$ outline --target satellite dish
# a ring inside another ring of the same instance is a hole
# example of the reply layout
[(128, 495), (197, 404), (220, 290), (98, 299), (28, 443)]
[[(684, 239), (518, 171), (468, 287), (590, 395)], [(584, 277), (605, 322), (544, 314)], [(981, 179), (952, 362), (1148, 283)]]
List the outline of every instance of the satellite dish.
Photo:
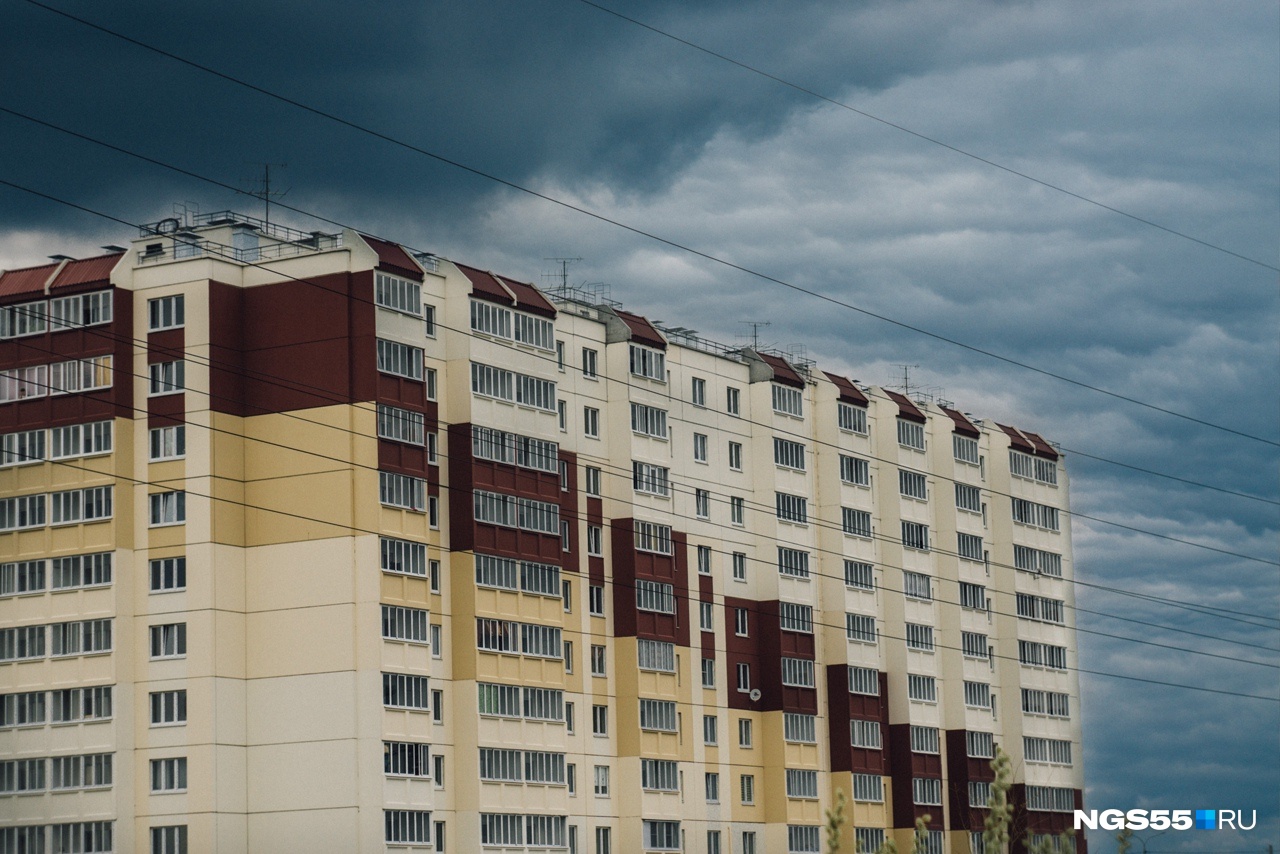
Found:
[(760, 700), (762, 693), (760, 689), (756, 688), (757, 689), (751, 689), (749, 693), (749, 697), (751, 701), (755, 702)]
[(181, 224), (177, 218), (167, 218), (157, 222), (156, 230), (162, 234), (171, 234), (177, 232)]

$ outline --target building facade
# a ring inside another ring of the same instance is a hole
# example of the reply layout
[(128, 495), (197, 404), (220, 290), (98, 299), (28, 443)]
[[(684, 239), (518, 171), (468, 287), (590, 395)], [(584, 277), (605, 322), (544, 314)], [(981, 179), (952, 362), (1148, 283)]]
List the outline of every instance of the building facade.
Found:
[(1013, 759), (1013, 846), (1069, 828), (1083, 791), (1067, 477), (1059, 454), (1041, 436), (848, 379), (786, 354), (723, 347), (567, 287), (553, 292), (356, 233), (299, 232), (227, 212), (147, 225), (127, 250), (0, 274), (0, 814), (0, 851), (528, 851), (786, 854), (824, 850), (824, 812), (842, 789), (849, 803), (843, 850), (909, 849), (916, 819), (928, 815), (930, 854), (979, 854), (995, 744)]

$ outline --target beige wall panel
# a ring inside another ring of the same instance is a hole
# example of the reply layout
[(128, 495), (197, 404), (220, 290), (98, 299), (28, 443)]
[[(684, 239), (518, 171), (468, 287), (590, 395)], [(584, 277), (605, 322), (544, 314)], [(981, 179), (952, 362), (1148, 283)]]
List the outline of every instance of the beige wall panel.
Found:
[(351, 502), (352, 487), (350, 471), (337, 471), (254, 482), (245, 486), (246, 542), (252, 546), (332, 538), (350, 534), (354, 523)]
[[(340, 852), (347, 854), (383, 850), (380, 834), (375, 848), (374, 839), (366, 835), (362, 840), (359, 829), (359, 814), (355, 808), (341, 808), (301, 812), (263, 813), (250, 813), (248, 817), (248, 851), (263, 854), (270, 852)], [(380, 823), (382, 818), (380, 811), (376, 817)]]
[(246, 550), (244, 559), (247, 596), (253, 611), (268, 611), (279, 608), (306, 609), (316, 606), (353, 602), (357, 587), (355, 576), (355, 542), (350, 536), (261, 546)]
[(248, 804), (251, 812), (273, 812), (289, 810), (323, 810), (357, 805), (358, 767), (355, 738), (322, 743), (299, 743), (256, 746), (249, 751), (247, 767)]
[(247, 732), (249, 745), (312, 741), (323, 741), (350, 737), (356, 729), (355, 675), (352, 671), (301, 676), (255, 679), (247, 682)]

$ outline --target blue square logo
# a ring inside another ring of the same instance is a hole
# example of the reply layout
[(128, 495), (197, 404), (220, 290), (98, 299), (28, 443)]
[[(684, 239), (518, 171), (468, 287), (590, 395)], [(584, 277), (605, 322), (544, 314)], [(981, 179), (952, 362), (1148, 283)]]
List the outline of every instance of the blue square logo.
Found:
[(1197, 809), (1195, 812), (1195, 829), (1207, 829), (1209, 830), (1216, 829), (1216, 810), (1211, 810)]

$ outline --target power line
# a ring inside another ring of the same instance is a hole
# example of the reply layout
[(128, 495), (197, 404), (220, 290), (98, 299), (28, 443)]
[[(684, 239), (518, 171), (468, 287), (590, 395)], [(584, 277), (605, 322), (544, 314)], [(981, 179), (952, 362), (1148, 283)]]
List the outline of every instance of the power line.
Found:
[[(257, 197), (257, 194), (168, 163), (6, 107), (0, 105), (0, 112), (108, 149), (119, 153), (239, 194)], [(1064, 448), (1062, 450), (1097, 461), (1117, 466), (1181, 483), (1280, 507), (1280, 501), (1241, 492), (1149, 469), (1139, 467), (1072, 449)], [(361, 231), (355, 226), (300, 208), (278, 202), (276, 206), (331, 225)], [(379, 235), (372, 235), (389, 242), (396, 243), (412, 251), (426, 251), (394, 239)], [(753, 340), (760, 327), (770, 325), (766, 322), (743, 322), (753, 327)], [(549, 260), (565, 261), (580, 260), (561, 258)]]
[(848, 104), (729, 56), (589, 0), (577, 0), (583, 4), (725, 62), (799, 92), (968, 158), (1046, 188), (1137, 222), (1271, 271), (1280, 272), (1280, 268), (1123, 210), (1012, 168)]
[(1153, 404), (1002, 355), (803, 287), (640, 228), (466, 164), (342, 117), (193, 61), (36, 0), (24, 0), (28, 3), (139, 47), (325, 119), (509, 188), (722, 266), (788, 289), (989, 358), (1154, 411), (1271, 446), (1280, 447), (1279, 442)]

